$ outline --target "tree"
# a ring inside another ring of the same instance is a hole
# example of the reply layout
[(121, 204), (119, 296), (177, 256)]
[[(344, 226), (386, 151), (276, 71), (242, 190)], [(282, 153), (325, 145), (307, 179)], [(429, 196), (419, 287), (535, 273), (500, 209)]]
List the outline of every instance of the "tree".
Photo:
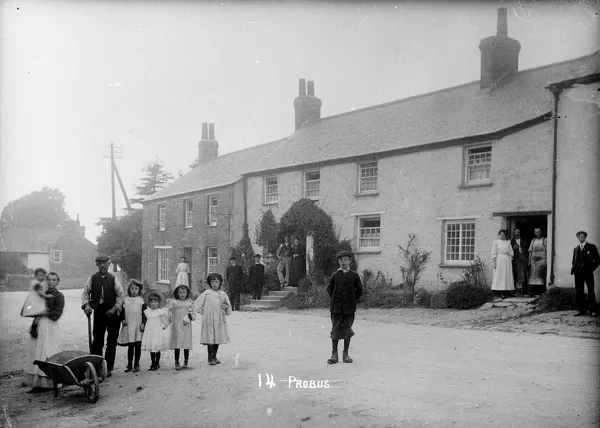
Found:
[(239, 266), (240, 265), (244, 273), (242, 281), (242, 293), (251, 293), (251, 289), (249, 283), (249, 270), (254, 262), (254, 253), (248, 231), (247, 222), (244, 225), (244, 233), (237, 246), (232, 249), (232, 255), (237, 257)]
[(65, 197), (60, 190), (44, 186), (41, 190), (32, 192), (16, 200), (10, 202), (3, 210), (1, 216), (1, 224), (3, 228), (8, 227), (37, 228), (55, 228), (63, 225), (66, 221), (70, 219), (65, 210)]
[(257, 224), (255, 232), (255, 242), (259, 245), (264, 246), (269, 254), (275, 254), (278, 248), (279, 243), (277, 239), (277, 232), (279, 227), (271, 210), (271, 209), (264, 212), (260, 222)]
[(98, 238), (98, 252), (109, 255), (112, 261), (117, 263), (124, 270), (128, 277), (133, 278), (140, 278), (141, 274), (142, 252), (142, 237), (143, 211), (139, 209), (135, 209), (130, 211), (126, 214), (115, 219), (109, 218), (102, 218), (98, 224), (103, 227), (101, 234)]
[(7, 274), (25, 274), (29, 273), (30, 269), (26, 266), (16, 254), (7, 252), (0, 252), (0, 280), (5, 279)]
[(164, 166), (162, 162), (156, 161), (155, 163), (145, 166), (142, 171), (146, 174), (140, 181), (142, 182), (135, 188), (136, 194), (141, 198), (133, 198), (130, 200), (134, 203), (140, 203), (143, 199), (144, 196), (149, 196), (161, 189), (168, 183), (174, 179), (173, 175), (164, 170)]

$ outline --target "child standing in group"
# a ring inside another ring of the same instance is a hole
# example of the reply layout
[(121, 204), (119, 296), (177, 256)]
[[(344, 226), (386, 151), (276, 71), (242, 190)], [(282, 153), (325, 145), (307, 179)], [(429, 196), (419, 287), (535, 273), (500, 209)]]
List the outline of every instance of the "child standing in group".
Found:
[(206, 290), (195, 302), (196, 309), (202, 316), (201, 344), (206, 345), (208, 350), (208, 361), (210, 365), (221, 364), (217, 357), (217, 353), (219, 345), (228, 343), (229, 339), (226, 319), (226, 315), (231, 315), (231, 304), (227, 295), (224, 291), (220, 290), (223, 280), (222, 275), (215, 273), (210, 273), (207, 278), (210, 289)]
[[(30, 294), (26, 303), (26, 305), (32, 307), (37, 306), (46, 308), (45, 299), (49, 297), (46, 294), (47, 290), (46, 277), (46, 270), (43, 268), (36, 268), (34, 274), (34, 280), (31, 281), (30, 286)], [(40, 315), (34, 317), (30, 330), (29, 329), (30, 334), (33, 338), (37, 338), (38, 335), (37, 330), (38, 324), (42, 316)]]
[[(125, 372), (138, 372), (140, 369), (139, 365), (141, 353), (142, 335), (142, 327), (146, 322), (146, 318), (143, 312), (148, 308), (141, 296), (143, 288), (143, 283), (135, 279), (131, 279), (128, 284), (127, 292), (128, 296), (124, 298), (123, 310), (121, 312), (122, 327), (117, 341), (118, 346), (128, 346), (128, 363)], [(132, 366), (132, 361), (135, 361), (133, 367)]]
[(160, 368), (160, 361), (161, 351), (168, 350), (170, 339), (170, 329), (166, 329), (170, 325), (169, 313), (166, 307), (166, 297), (161, 291), (154, 289), (150, 289), (144, 294), (143, 298), (148, 308), (143, 311), (146, 320), (142, 327), (143, 334), (142, 339), (142, 350), (150, 352), (151, 358), (151, 366), (149, 370), (153, 371)]
[(352, 329), (356, 308), (356, 304), (363, 292), (361, 280), (358, 274), (354, 271), (350, 270), (350, 261), (353, 253), (346, 251), (342, 251), (337, 254), (338, 263), (340, 267), (331, 277), (327, 290), (331, 300), (330, 309), (331, 313), (332, 329), (330, 334), (332, 341), (332, 357), (326, 361), (330, 364), (334, 364), (338, 362), (338, 343), (340, 339), (344, 340), (343, 362), (352, 364), (353, 360), (349, 356), (349, 351), (350, 339), (354, 334)]
[(196, 319), (194, 304), (191, 298), (191, 293), (188, 285), (179, 285), (174, 290), (173, 295), (175, 300), (170, 301), (168, 305), (172, 322), (170, 348), (174, 350), (175, 362), (175, 370), (182, 370), (179, 362), (180, 350), (184, 349), (184, 361), (183, 368), (188, 368), (189, 352), (192, 347), (192, 326), (191, 321)]

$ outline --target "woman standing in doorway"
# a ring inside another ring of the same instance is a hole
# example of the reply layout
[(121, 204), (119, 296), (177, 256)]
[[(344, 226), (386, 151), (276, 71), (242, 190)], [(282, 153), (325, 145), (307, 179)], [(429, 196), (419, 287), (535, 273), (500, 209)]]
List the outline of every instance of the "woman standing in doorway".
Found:
[(185, 257), (181, 257), (178, 265), (176, 269), (177, 273), (176, 282), (176, 287), (183, 285), (189, 287), (189, 282), (188, 275), (190, 272), (190, 268), (187, 262)]
[(547, 242), (546, 238), (542, 236), (541, 228), (535, 228), (534, 232), (535, 236), (530, 245), (529, 250), (529, 260), (530, 268), (529, 285), (531, 294), (538, 295), (546, 291), (546, 277), (547, 255)]
[(508, 239), (508, 231), (503, 229), (498, 232), (499, 240), (494, 240), (491, 254), (493, 262), (493, 276), (492, 291), (499, 293), (502, 298), (508, 297), (509, 293), (515, 290), (512, 268), (512, 259), (514, 255), (513, 249), (509, 240)]

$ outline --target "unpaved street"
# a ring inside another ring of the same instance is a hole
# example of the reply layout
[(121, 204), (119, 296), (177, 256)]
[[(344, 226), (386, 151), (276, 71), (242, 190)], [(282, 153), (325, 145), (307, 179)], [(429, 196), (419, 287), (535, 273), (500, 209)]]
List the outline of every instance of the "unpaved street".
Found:
[[(4, 426), (21, 427), (95, 427), (112, 425), (118, 427), (426, 427), (579, 427), (598, 426), (600, 397), (598, 353), (600, 341), (587, 339), (555, 336), (445, 328), (357, 319), (351, 355), (355, 363), (327, 366), (326, 361), (330, 354), (329, 321), (322, 313), (285, 312), (235, 313), (229, 318), (231, 343), (220, 348), (221, 365), (212, 367), (207, 365), (204, 347), (198, 345), (192, 352), (191, 369), (175, 372), (171, 352), (162, 355), (160, 371), (149, 373), (149, 354), (142, 354), (142, 372), (124, 374), (126, 350), (119, 347), (114, 376), (101, 385), (99, 403), (89, 405), (79, 387), (64, 387), (56, 400), (51, 393), (30, 395), (20, 385), (26, 333), (30, 320), (17, 316), (26, 293), (4, 293), (0, 298), (3, 327), (0, 338), (1, 401), (7, 415), (2, 417)], [(87, 329), (84, 315), (79, 308), (79, 290), (66, 290), (67, 304), (62, 321), (65, 331), (65, 349), (87, 349)], [(304, 380), (329, 380), (330, 389), (298, 389), (288, 384), (289, 375)], [(275, 388), (266, 387), (267, 374), (275, 379)], [(198, 344), (200, 320), (194, 326)]]

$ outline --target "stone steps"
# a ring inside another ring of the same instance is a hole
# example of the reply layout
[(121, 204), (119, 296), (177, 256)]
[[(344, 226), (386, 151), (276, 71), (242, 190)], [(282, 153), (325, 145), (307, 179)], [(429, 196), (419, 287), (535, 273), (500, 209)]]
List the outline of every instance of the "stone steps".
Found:
[(240, 309), (243, 311), (259, 311), (263, 310), (276, 308), (281, 306), (281, 301), (288, 295), (293, 293), (297, 293), (297, 287), (285, 287), (280, 291), (271, 291), (267, 293), (262, 296), (261, 300), (252, 299), (251, 304), (247, 305), (243, 305)]
[(487, 310), (493, 308), (498, 308), (511, 309), (532, 307), (532, 303), (538, 298), (536, 297), (510, 297), (512, 298), (500, 299), (495, 299), (494, 301), (485, 303), (479, 310)]

